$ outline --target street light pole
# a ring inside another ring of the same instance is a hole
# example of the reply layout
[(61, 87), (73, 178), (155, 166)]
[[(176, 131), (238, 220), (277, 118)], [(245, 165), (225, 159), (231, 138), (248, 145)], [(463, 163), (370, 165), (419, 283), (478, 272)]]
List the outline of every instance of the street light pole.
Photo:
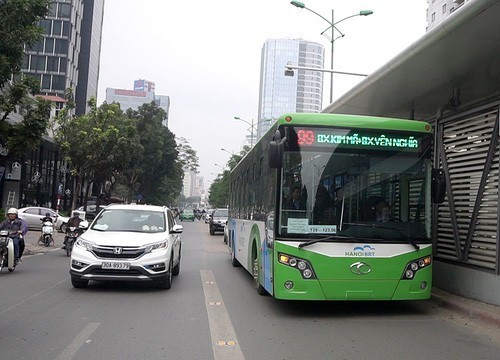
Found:
[(305, 9), (313, 13), (321, 18), (327, 22), (330, 26), (321, 33), (321, 35), (324, 35), (328, 38), (324, 33), (331, 28), (331, 38), (329, 38), (331, 45), (331, 59), (330, 88), (330, 103), (334, 102), (333, 101), (333, 78), (334, 70), (333, 72), (334, 60), (334, 43), (337, 38), (335, 38), (335, 29), (340, 33), (339, 37), (343, 37), (346, 35), (340, 31), (336, 26), (338, 24), (343, 21), (352, 17), (359, 16), (367, 16), (373, 14), (373, 11), (369, 10), (362, 10), (358, 13), (344, 18), (336, 22), (334, 18), (334, 10), (332, 9), (331, 21), (330, 21), (318, 13), (311, 9), (306, 7), (304, 3), (299, 1), (291, 1), (291, 4), (298, 8)]
[(242, 121), (246, 123), (251, 126), (251, 146), (249, 147), (253, 148), (254, 130), (254, 121), (253, 117), (251, 123), (246, 120), (239, 118), (241, 117), (235, 116), (234, 119)]

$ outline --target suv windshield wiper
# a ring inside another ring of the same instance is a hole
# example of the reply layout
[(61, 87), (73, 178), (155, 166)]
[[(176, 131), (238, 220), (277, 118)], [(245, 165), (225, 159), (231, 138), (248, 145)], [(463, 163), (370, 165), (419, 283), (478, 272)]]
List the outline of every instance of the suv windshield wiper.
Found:
[(363, 227), (367, 227), (375, 229), (381, 229), (392, 230), (397, 232), (404, 237), (407, 242), (411, 245), (418, 251), (420, 250), (420, 247), (414, 240), (411, 236), (404, 233), (400, 230), (396, 228), (388, 226), (384, 226), (375, 224), (353, 223), (344, 223), (344, 225), (351, 225)]
[(336, 240), (340, 239), (345, 240), (354, 240), (355, 238), (350, 236), (334, 235), (328, 235), (330, 236), (326, 236), (313, 239), (303, 242), (298, 245), (299, 250), (300, 249), (306, 246), (316, 243), (328, 240)]

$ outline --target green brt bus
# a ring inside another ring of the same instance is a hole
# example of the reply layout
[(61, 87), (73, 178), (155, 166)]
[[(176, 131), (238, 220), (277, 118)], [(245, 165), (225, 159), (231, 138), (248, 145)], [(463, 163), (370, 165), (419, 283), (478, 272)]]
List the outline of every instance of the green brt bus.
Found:
[(231, 172), (228, 229), (228, 242), (233, 266), (242, 266), (253, 275), (257, 291), (261, 294), (268, 293), (278, 299), (301, 300), (404, 300), (427, 299), (431, 296), (432, 274), (431, 203), (444, 201), (444, 179), (440, 171), (433, 170), (431, 160), (432, 130), (428, 122), (364, 116), (296, 113), (283, 115)]

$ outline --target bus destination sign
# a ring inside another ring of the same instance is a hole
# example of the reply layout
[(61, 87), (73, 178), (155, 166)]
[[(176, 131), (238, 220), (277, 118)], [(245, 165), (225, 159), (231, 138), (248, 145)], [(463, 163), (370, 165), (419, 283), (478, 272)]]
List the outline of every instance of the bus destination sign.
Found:
[(303, 146), (339, 146), (343, 148), (350, 148), (387, 150), (392, 151), (396, 150), (403, 151), (418, 151), (420, 147), (420, 138), (399, 133), (379, 133), (363, 132), (358, 129), (354, 130), (350, 129), (316, 129), (296, 128), (297, 138), (297, 144)]

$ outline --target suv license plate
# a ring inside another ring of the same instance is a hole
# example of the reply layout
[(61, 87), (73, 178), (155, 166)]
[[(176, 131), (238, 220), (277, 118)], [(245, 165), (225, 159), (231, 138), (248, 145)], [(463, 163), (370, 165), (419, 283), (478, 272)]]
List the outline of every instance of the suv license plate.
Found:
[(106, 269), (125, 270), (129, 270), (130, 268), (130, 263), (126, 262), (103, 262), (102, 265), (102, 269)]

